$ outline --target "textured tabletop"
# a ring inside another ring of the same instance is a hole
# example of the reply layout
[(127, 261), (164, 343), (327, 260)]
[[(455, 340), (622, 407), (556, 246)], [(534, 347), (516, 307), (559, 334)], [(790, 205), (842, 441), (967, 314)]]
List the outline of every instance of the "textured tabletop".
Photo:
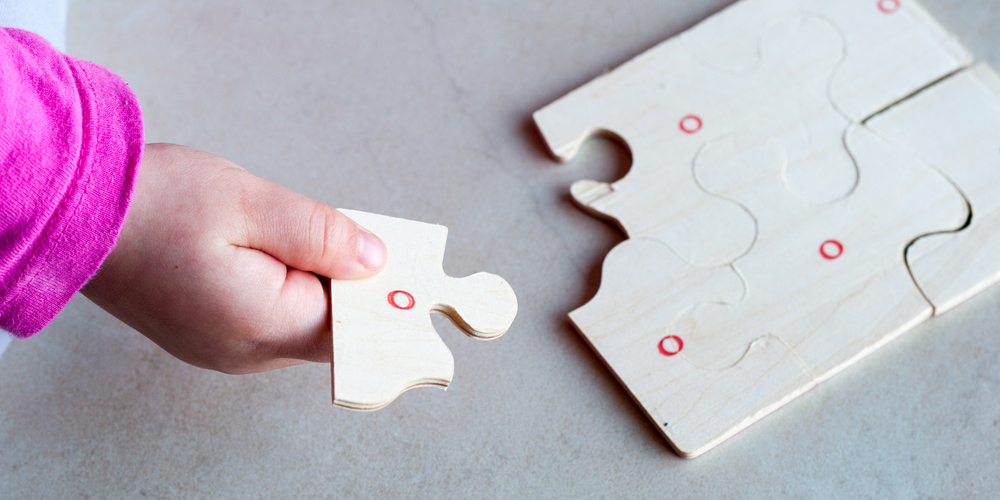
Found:
[[(277, 498), (344, 497), (471, 498), (627, 497), (666, 498), (987, 498), (1000, 486), (1000, 288), (993, 288), (944, 316), (931, 320), (696, 460), (679, 459), (570, 325), (566, 315), (597, 292), (604, 255), (624, 237), (615, 228), (582, 212), (570, 201), (569, 186), (576, 179), (616, 180), (628, 170), (628, 154), (608, 141), (591, 141), (573, 163), (560, 165), (551, 160), (531, 120), (532, 111), (723, 8), (728, 1), (656, 0), (627, 2), (433, 1), (366, 2), (231, 0), (152, 0), (141, 2), (70, 0), (68, 52), (108, 67), (128, 80), (143, 104), (148, 141), (182, 143), (231, 159), (256, 174), (331, 205), (446, 225), (450, 230), (444, 270), (457, 277), (484, 270), (504, 276), (518, 294), (520, 313), (506, 336), (491, 342), (472, 341), (440, 316), (433, 320), (455, 357), (454, 382), (446, 392), (430, 388), (412, 390), (378, 413), (354, 413), (331, 406), (329, 365), (312, 364), (251, 376), (230, 376), (187, 366), (80, 296), (39, 336), (10, 346), (0, 364), (0, 498)], [(921, 2), (981, 60), (1000, 70), (1000, 4), (991, 1), (925, 0)]]

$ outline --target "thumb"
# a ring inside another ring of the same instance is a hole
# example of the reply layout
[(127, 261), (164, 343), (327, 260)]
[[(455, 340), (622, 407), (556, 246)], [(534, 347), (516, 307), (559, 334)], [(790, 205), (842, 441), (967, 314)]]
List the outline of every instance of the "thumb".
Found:
[(244, 245), (268, 253), (288, 266), (335, 279), (355, 279), (366, 278), (378, 273), (385, 264), (387, 253), (384, 243), (377, 237), (338, 211), (327, 205), (317, 202), (281, 186), (256, 178), (258, 182), (245, 195), (242, 201), (247, 222)]

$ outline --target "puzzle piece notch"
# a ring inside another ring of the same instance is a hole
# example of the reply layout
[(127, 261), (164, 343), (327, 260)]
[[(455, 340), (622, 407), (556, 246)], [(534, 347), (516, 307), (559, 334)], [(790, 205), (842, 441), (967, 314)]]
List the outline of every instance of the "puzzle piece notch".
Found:
[(970, 224), (958, 231), (927, 235), (917, 240), (908, 250), (906, 259), (916, 284), (935, 307), (936, 315), (945, 312), (1000, 280), (1000, 77), (985, 64), (952, 76), (895, 107), (869, 120), (867, 125), (888, 140), (920, 157), (937, 168), (963, 192), (971, 208)]
[(454, 361), (450, 351), (433, 328), (429, 315), (432, 310), (444, 314), (459, 328), (471, 337), (487, 340), (499, 337), (508, 329), (518, 311), (515, 293), (502, 278), (488, 273), (479, 273), (463, 278), (453, 278), (444, 273), (442, 266), (447, 235), (446, 227), (350, 210), (340, 211), (381, 238), (387, 246), (388, 261), (379, 275), (363, 280), (331, 280), (331, 296), (333, 316), (332, 390), (334, 405), (357, 410), (374, 410), (385, 406), (407, 389), (425, 385), (447, 388), (453, 376)]

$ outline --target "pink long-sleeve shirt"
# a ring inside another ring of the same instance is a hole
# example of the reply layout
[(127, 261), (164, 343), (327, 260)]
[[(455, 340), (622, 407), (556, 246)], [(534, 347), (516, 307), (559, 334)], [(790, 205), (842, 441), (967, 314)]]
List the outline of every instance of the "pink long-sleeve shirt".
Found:
[(0, 28), (0, 327), (22, 339), (40, 331), (93, 276), (112, 249), (125, 218), (138, 172), (144, 143), (141, 111), (136, 97), (121, 78), (96, 65), (64, 55), (39, 36), (19, 29)]

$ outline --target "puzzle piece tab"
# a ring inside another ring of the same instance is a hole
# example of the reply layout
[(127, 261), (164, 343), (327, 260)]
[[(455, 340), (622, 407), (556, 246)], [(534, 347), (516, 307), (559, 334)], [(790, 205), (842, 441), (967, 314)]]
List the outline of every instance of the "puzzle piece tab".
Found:
[(447, 233), (447, 227), (343, 209), (342, 213), (380, 237), (387, 247), (388, 259), (382, 271), (371, 279), (331, 281), (333, 351), (332, 356), (332, 390), (334, 405), (356, 410), (374, 410), (385, 406), (407, 389), (425, 385), (448, 387), (453, 375), (454, 361), (451, 353), (432, 326), (429, 313), (435, 311), (443, 314), (470, 337), (486, 340), (497, 338), (507, 331), (517, 312), (517, 299), (511, 287), (499, 276), (481, 272), (461, 279), (447, 276), (442, 269)]

